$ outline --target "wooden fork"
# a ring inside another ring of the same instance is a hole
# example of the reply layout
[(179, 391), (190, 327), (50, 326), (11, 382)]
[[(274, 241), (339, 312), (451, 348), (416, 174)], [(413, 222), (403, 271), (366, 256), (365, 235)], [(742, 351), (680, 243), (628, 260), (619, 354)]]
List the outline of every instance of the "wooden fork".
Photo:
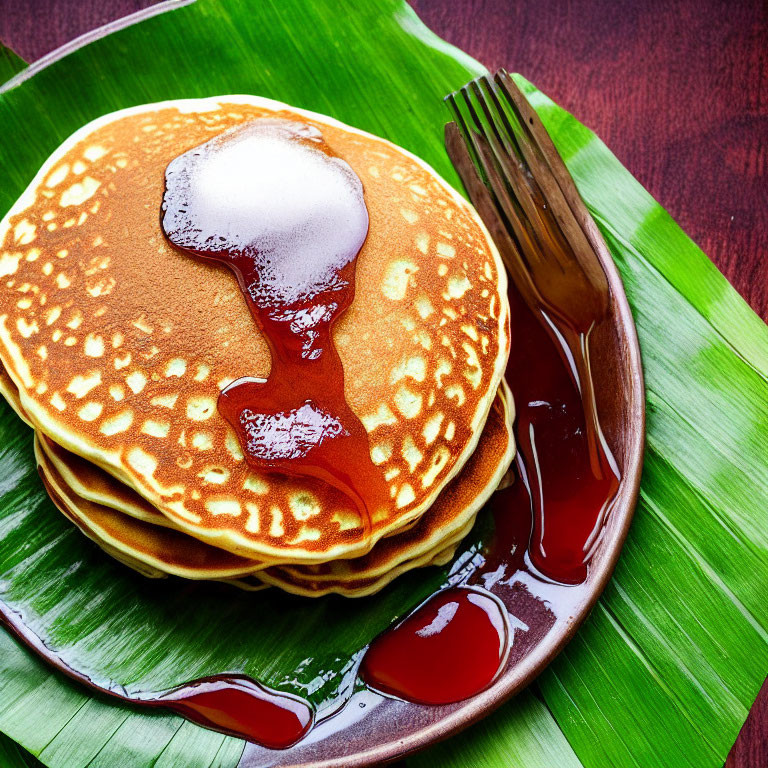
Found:
[(611, 297), (608, 282), (592, 244), (600, 235), (548, 133), (518, 87), (506, 71), (500, 70), (493, 79), (484, 75), (445, 97), (456, 121), (445, 125), (446, 147), (472, 201), (490, 231), (510, 275), (527, 304), (542, 319), (564, 355), (580, 391), (591, 438), (590, 456), (598, 456), (597, 441), (603, 442), (597, 414), (589, 356), (589, 334), (608, 311)]

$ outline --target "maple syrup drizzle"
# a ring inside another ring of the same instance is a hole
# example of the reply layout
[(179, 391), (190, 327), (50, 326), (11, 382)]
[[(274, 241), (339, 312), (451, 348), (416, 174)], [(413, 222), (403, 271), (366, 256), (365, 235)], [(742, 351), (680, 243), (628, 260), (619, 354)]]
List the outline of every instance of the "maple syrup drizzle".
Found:
[(528, 549), (528, 559), (533, 570), (546, 579), (569, 585), (580, 584), (586, 579), (589, 561), (599, 540), (607, 511), (619, 487), (619, 470), (598, 426), (586, 419), (582, 396), (570, 363), (584, 341), (576, 332), (570, 342), (561, 335), (548, 332), (546, 319), (530, 309), (513, 286), (509, 291), (512, 335), (510, 362), (505, 375), (515, 398), (518, 482), (523, 486), (514, 496), (514, 503), (530, 509), (533, 516), (533, 529)]
[[(362, 658), (359, 677), (374, 691), (415, 703), (437, 705), (457, 702), (481, 692), (492, 683), (504, 666), (513, 639), (508, 627), (511, 616), (496, 596), (477, 585), (513, 585), (517, 575), (528, 572), (565, 590), (563, 604), (568, 611), (568, 586), (583, 582), (608, 507), (618, 487), (618, 471), (603, 440), (589, 435), (580, 393), (568, 362), (568, 354), (546, 330), (546, 325), (510, 287), (512, 327), (511, 360), (506, 376), (516, 400), (517, 478), (512, 486), (493, 495), (488, 505), (495, 522), (494, 536), (480, 559), (471, 563), (460, 577), (464, 585), (439, 590), (404, 619), (374, 639)], [(167, 707), (196, 722), (270, 748), (288, 747), (300, 740), (312, 726), (313, 714), (310, 705), (298, 698), (266, 689), (248, 677), (223, 675), (199, 680), (168, 692), (127, 699), (138, 705)], [(555, 617), (528, 595), (527, 611), (538, 612), (545, 634)], [(591, 455), (589, 445), (595, 445), (606, 455)], [(519, 589), (512, 599), (522, 598)]]
[(457, 702), (476, 694), (492, 683), (501, 668), (509, 646), (506, 608), (487, 591), (475, 588), (454, 587), (439, 591), (393, 628), (388, 629), (371, 643), (361, 663), (360, 674), (363, 681), (374, 690), (416, 703), (435, 705)]
[(346, 494), (360, 514), (365, 534), (369, 534), (372, 512), (389, 501), (387, 485), (371, 461), (367, 432), (344, 398), (344, 369), (332, 339), (333, 325), (353, 301), (356, 259), (368, 233), (368, 215), (360, 180), (348, 164), (334, 154), (315, 126), (283, 120), (261, 119), (224, 133), (176, 158), (167, 166), (162, 225), (167, 238), (175, 246), (194, 255), (223, 263), (233, 271), (253, 317), (268, 343), (273, 364), (267, 381), (246, 376), (232, 383), (219, 394), (218, 409), (236, 432), (249, 465), (259, 470), (318, 478)]
[(243, 738), (271, 749), (285, 749), (299, 741), (311, 729), (314, 713), (311, 707), (302, 699), (265, 688), (248, 677), (240, 676), (217, 675), (195, 681), (143, 700), (146, 703), (171, 710), (203, 726), (231, 735)]
[[(21, 622), (16, 620), (11, 610), (0, 601), (0, 620), (49, 662), (70, 676), (131, 704), (170, 710), (205, 727), (244, 739), (268, 748), (277, 749), (287, 748), (299, 741), (311, 728), (314, 718), (314, 711), (310, 705), (299, 697), (270, 689), (246, 676), (221, 674), (200, 678), (165, 691), (130, 696), (97, 686), (89, 679), (73, 670), (47, 647)], [(63, 513), (69, 517), (64, 500), (39, 468), (40, 477), (50, 497)]]
[[(379, 692), (416, 703), (447, 704), (475, 695), (492, 683), (504, 664), (511, 641), (507, 609), (479, 584), (509, 589), (521, 572), (563, 588), (580, 584), (587, 578), (589, 562), (599, 541), (606, 514), (619, 486), (619, 472), (598, 426), (586, 420), (582, 396), (570, 360), (584, 340), (573, 334), (575, 342), (547, 331), (547, 320), (529, 308), (513, 285), (509, 290), (512, 334), (510, 360), (506, 375), (516, 403), (517, 475), (514, 485), (494, 494), (487, 505), (494, 518), (494, 535), (481, 557), (459, 571), (459, 579), (473, 588), (451, 587), (436, 593), (405, 619), (373, 640), (363, 659), (360, 673), (364, 682)], [(487, 610), (472, 610), (467, 604), (483, 595)], [(539, 614), (545, 633), (554, 623), (554, 616)], [(521, 603), (519, 589), (509, 599)], [(502, 615), (505, 632), (498, 631)]]
[(141, 708), (160, 709), (172, 711), (205, 727), (272, 749), (286, 749), (301, 740), (311, 730), (314, 720), (314, 710), (307, 702), (296, 696), (265, 687), (246, 676), (221, 674), (201, 678), (165, 691), (127, 694), (124, 690), (101, 685), (71, 666), (50, 648), (27, 626), (22, 615), (0, 599), (0, 622), (48, 663), (72, 679), (108, 696)]

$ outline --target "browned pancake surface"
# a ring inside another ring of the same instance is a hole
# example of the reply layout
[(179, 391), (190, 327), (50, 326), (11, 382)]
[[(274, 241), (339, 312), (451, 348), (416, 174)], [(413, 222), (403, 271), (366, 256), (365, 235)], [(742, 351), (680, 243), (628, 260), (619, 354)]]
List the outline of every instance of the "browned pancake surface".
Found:
[(260, 564), (203, 543), (181, 532), (141, 521), (106, 506), (89, 501), (72, 492), (36, 440), (35, 451), (45, 484), (50, 496), (62, 512), (88, 536), (101, 545), (108, 551), (115, 550), (117, 555), (122, 555), (163, 572), (194, 579), (211, 579), (228, 578), (248, 575), (259, 569)]
[(344, 496), (320, 482), (250, 472), (232, 432), (215, 409), (219, 390), (238, 376), (269, 376), (269, 351), (249, 314), (230, 272), (176, 251), (164, 240), (158, 222), (165, 166), (171, 159), (226, 129), (263, 116), (314, 121), (334, 151), (348, 161), (362, 180), (371, 221), (369, 235), (358, 261), (355, 302), (336, 327), (335, 340), (344, 366), (346, 399), (369, 433), (372, 457), (391, 489), (391, 505), (375, 512), (374, 539), (392, 532), (421, 516), (473, 450), (503, 371), (508, 347), (508, 310), (498, 258), (474, 211), (423, 164), (387, 142), (326, 121), (254, 99), (232, 98), (214, 109), (209, 101), (150, 106), (97, 121), (58, 151), (0, 227), (0, 357), (20, 391), (21, 403), (33, 423), (66, 448), (101, 465), (196, 537), (250, 557), (311, 562), (364, 553), (369, 546), (357, 513)]

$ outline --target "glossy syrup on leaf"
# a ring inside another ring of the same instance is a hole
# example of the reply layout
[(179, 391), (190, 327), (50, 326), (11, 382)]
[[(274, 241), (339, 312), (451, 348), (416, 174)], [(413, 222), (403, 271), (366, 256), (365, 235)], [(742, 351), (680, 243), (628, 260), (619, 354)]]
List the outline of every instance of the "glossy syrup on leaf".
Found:
[(244, 738), (271, 749), (284, 749), (299, 741), (311, 728), (314, 713), (311, 707), (302, 699), (265, 688), (248, 677), (219, 675), (194, 681), (143, 701), (174, 711), (203, 726), (238, 737)]
[[(619, 483), (618, 469), (602, 436), (591, 435), (574, 366), (568, 364), (575, 352), (563, 337), (548, 332), (545, 320), (530, 309), (513, 285), (510, 289), (512, 339), (510, 361), (506, 376), (516, 400), (517, 478), (512, 486), (494, 494), (488, 505), (494, 520), (494, 538), (484, 547), (482, 556), (457, 572), (463, 584), (509, 587), (521, 572), (558, 585), (579, 585), (586, 579), (589, 563)], [(515, 618), (491, 592), (476, 587), (451, 587), (435, 594), (406, 618), (374, 640), (363, 658), (360, 677), (373, 689), (404, 700), (424, 704), (449, 704), (477, 694), (490, 685), (502, 668), (514, 638), (507, 622), (511, 619), (527, 633), (532, 626)], [(511, 597), (513, 608), (521, 595)]]

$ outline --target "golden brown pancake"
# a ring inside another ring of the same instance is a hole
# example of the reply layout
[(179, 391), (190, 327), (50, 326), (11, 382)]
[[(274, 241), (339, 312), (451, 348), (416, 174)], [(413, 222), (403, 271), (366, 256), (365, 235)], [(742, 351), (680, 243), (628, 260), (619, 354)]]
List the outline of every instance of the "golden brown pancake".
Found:
[(48, 461), (57, 471), (67, 486), (75, 494), (91, 502), (108, 506), (136, 519), (150, 524), (181, 530), (172, 520), (164, 515), (137, 493), (91, 462), (68, 451), (38, 431), (37, 436)]
[(376, 577), (355, 579), (345, 582), (318, 582), (307, 579), (303, 580), (294, 578), (280, 569), (263, 571), (246, 578), (251, 582), (259, 581), (268, 585), (278, 587), (284, 591), (304, 597), (320, 597), (332, 593), (336, 593), (346, 597), (364, 597), (374, 594), (382, 589), (400, 575), (416, 568), (434, 565), (444, 565), (452, 559), (462, 538), (468, 534), (474, 522), (474, 518), (456, 539), (446, 547), (406, 560), (382, 575)]
[[(514, 455), (512, 432), (511, 397), (505, 385), (495, 400), (477, 449), (460, 473), (444, 490), (432, 508), (409, 530), (381, 540), (370, 553), (353, 561), (339, 561), (338, 568), (318, 574), (318, 567), (272, 568), (265, 572), (263, 580), (300, 594), (319, 595), (334, 591), (345, 595), (368, 594), (381, 588), (399, 574), (418, 566), (431, 563), (440, 557), (449, 559), (459, 542), (470, 530), (478, 511), (498, 485)], [(71, 519), (111, 554), (119, 552), (121, 561), (192, 578), (219, 578), (221, 555), (228, 554), (179, 533), (141, 521), (117, 511), (132, 493), (140, 504), (146, 502), (102, 471), (55, 445), (42, 435), (35, 443), (38, 462), (53, 488), (54, 499)], [(80, 479), (84, 477), (97, 478), (98, 502), (91, 501), (69, 485), (67, 475)], [(183, 538), (184, 553), (175, 552), (179, 535)], [(245, 563), (247, 572), (259, 570), (259, 563)], [(81, 469), (89, 469), (84, 476), (73, 472), (73, 467)], [(209, 564), (213, 559), (218, 569), (212, 574)], [(164, 567), (165, 557), (170, 557), (172, 568)], [(184, 573), (179, 569), (179, 556), (183, 558)]]
[[(49, 494), (62, 512), (90, 538), (107, 548), (114, 557), (117, 552), (126, 559), (140, 563), (146, 568), (191, 579), (217, 579), (245, 576), (264, 566), (231, 553), (205, 544), (181, 532), (143, 522), (104, 505), (94, 503), (73, 494), (41, 448), (40, 440), (35, 439), (35, 455)], [(125, 541), (131, 542), (126, 548)]]
[[(310, 563), (365, 554), (375, 541), (417, 521), (461, 468), (475, 448), (502, 376), (508, 352), (508, 311), (505, 278), (495, 247), (472, 207), (421, 161), (390, 143), (320, 116), (259, 98), (238, 96), (147, 105), (109, 115), (82, 128), (56, 151), (0, 225), (0, 358), (19, 391), (21, 406), (34, 426), (65, 448), (105, 469), (194, 537), (257, 561)], [(271, 357), (231, 274), (221, 266), (199, 261), (170, 247), (159, 228), (164, 168), (175, 157), (227, 129), (261, 117), (278, 117), (314, 123), (334, 152), (346, 160), (362, 180), (370, 219), (369, 235), (358, 258), (355, 301), (335, 327), (334, 340), (344, 366), (346, 400), (368, 431), (372, 459), (391, 488), (390, 504), (374, 512), (372, 535), (367, 538), (358, 512), (343, 495), (319, 481), (249, 471), (233, 433), (215, 408), (219, 391), (238, 376), (268, 377)]]
[(0, 365), (0, 393), (19, 417), (23, 421), (29, 426), (33, 426), (29, 418), (24, 411), (21, 405), (18, 390), (13, 381), (7, 373), (2, 365)]
[[(471, 529), (478, 509), (496, 486), (499, 476), (505, 484), (506, 471), (515, 453), (512, 429), (514, 403), (505, 381), (492, 408), (478, 448), (458, 476), (441, 495), (441, 501), (452, 499), (455, 511), (451, 516), (449, 504), (436, 504), (424, 518), (395, 537), (382, 540), (372, 554), (348, 562), (340, 561), (329, 566), (275, 567), (243, 579), (221, 579), (244, 589), (256, 590), (272, 584), (301, 595), (318, 596), (334, 592), (349, 596), (364, 596), (379, 590), (401, 573), (423, 565), (442, 565), (451, 559), (460, 541)], [(147, 576), (157, 578), (168, 574), (157, 568), (162, 547), (158, 541), (152, 549), (154, 567), (141, 560), (141, 553), (133, 548), (130, 539), (131, 526), (119, 526), (119, 518), (112, 517), (112, 536), (108, 540), (95, 534), (100, 525), (88, 526), (88, 504), (78, 506), (77, 499), (120, 510), (125, 506), (140, 512), (131, 515), (152, 521), (153, 517), (162, 517), (143, 499), (103, 471), (58, 446), (43, 435), (38, 434), (38, 457), (55, 469), (57, 481), (65, 487), (70, 507), (76, 506), (77, 523), (110, 555)], [(462, 486), (468, 476), (478, 486), (495, 452), (498, 464), (484, 492), (472, 499), (469, 484)], [(15, 408), (19, 407), (12, 383), (0, 368), (0, 390)], [(123, 534), (117, 543), (113, 538), (116, 531)], [(63, 512), (73, 520), (73, 516), (65, 505)], [(151, 529), (144, 526), (143, 535), (151, 534)], [(54, 490), (53, 496), (57, 503), (62, 503)], [(497, 429), (502, 422), (506, 424), (506, 430)]]
[[(68, 451), (41, 432), (36, 431), (35, 436), (40, 448), (45, 451), (47, 461), (56, 469), (62, 480), (74, 495), (80, 496), (89, 501), (106, 505), (145, 522), (178, 529), (172, 521), (161, 513), (141, 496), (92, 463)], [(18, 390), (4, 368), (0, 365), (0, 392), (19, 417), (28, 425), (32, 426), (21, 405)]]

